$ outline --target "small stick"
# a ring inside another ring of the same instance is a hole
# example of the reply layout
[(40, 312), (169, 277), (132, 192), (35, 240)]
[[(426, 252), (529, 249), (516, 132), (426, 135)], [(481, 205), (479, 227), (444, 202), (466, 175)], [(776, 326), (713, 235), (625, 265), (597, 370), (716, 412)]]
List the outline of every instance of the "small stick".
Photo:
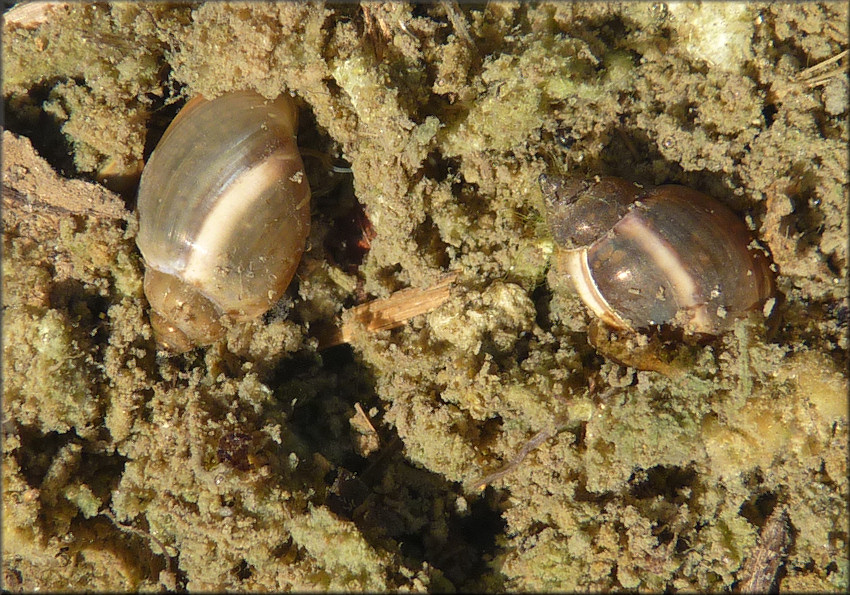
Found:
[(495, 471), (482, 477), (473, 483), (471, 487), (478, 491), (482, 490), (489, 484), (509, 474), (520, 465), (529, 453), (537, 448), (544, 442), (558, 433), (561, 428), (545, 428), (533, 436), (510, 461)]
[(28, 29), (32, 29), (37, 27), (48, 20), (50, 13), (58, 9), (66, 9), (70, 4), (70, 2), (56, 1), (32, 1), (28, 2), (21, 2), (10, 9), (3, 15), (4, 29), (8, 31), (11, 25)]
[(775, 582), (780, 565), (784, 559), (789, 540), (788, 515), (784, 507), (780, 505), (768, 517), (759, 537), (758, 545), (752, 552), (744, 564), (741, 573), (742, 578), (739, 582), (735, 590), (741, 593), (766, 593)]
[[(810, 67), (800, 72), (796, 77), (799, 82), (803, 82), (807, 87), (811, 88), (825, 83), (846, 70), (840, 63), (848, 54), (848, 50), (844, 50), (836, 55)], [(831, 67), (832, 67), (828, 72), (819, 72)]]
[(780, 83), (776, 85), (775, 94), (776, 99), (780, 100), (795, 87), (800, 87), (810, 89), (826, 84), (834, 78), (846, 72), (846, 65), (844, 62), (849, 54), (847, 49), (835, 55), (799, 72), (784, 83)]
[(415, 316), (434, 310), (449, 299), (451, 286), (459, 274), (454, 272), (443, 276), (435, 285), (425, 288), (409, 288), (398, 291), (386, 298), (377, 299), (352, 308), (346, 313), (345, 320), (329, 332), (319, 333), (319, 350), (352, 341), (358, 328), (363, 328), (368, 332), (375, 332), (399, 327)]
[(448, 17), (457, 36), (465, 41), (469, 47), (474, 47), (474, 43), (468, 29), (466, 20), (463, 14), (458, 2), (454, 1), (443, 1), (441, 3)]
[(848, 50), (845, 50), (835, 55), (801, 71), (797, 76), (798, 80), (803, 80), (812, 76), (814, 73), (842, 60), (848, 54)]
[[(487, 485), (506, 476), (516, 470), (527, 456), (550, 438), (555, 436), (569, 427), (568, 418), (556, 419), (556, 424), (541, 430), (528, 440), (512, 459), (495, 471), (480, 478), (471, 484), (471, 488), (480, 491), (484, 489)], [(618, 389), (614, 387), (609, 387), (596, 398), (600, 401), (604, 401), (610, 398)], [(589, 394), (595, 393), (596, 387), (594, 379), (591, 377), (589, 381)]]
[(366, 424), (373, 434), (377, 435), (377, 432), (374, 426), (368, 416), (363, 409), (359, 402), (355, 402), (354, 407), (358, 415), (364, 420)]

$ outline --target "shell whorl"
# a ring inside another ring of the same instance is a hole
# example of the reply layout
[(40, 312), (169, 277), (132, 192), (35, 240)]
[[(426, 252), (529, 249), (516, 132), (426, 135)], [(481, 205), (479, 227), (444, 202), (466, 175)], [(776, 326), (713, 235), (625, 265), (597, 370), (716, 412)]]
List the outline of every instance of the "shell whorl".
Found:
[(728, 208), (705, 194), (682, 186), (668, 185), (644, 190), (620, 180), (605, 178), (580, 183), (570, 179), (548, 177), (541, 187), (546, 195), (549, 224), (559, 250), (555, 262), (560, 271), (569, 276), (583, 302), (604, 322), (616, 328), (633, 329), (669, 324), (694, 334), (716, 335), (726, 329), (734, 318), (761, 304), (773, 294), (775, 288), (769, 260), (745, 226)]
[[(197, 98), (188, 103), (166, 131), (147, 163), (140, 184), (138, 206), (140, 222), (137, 244), (154, 279), (146, 282), (146, 294), (156, 314), (169, 326), (180, 330), (195, 344), (208, 343), (222, 334), (196, 328), (221, 326), (210, 322), (206, 302), (217, 310), (219, 318), (225, 314), (240, 322), (261, 316), (281, 297), (295, 272), (310, 229), (310, 192), (295, 139), (296, 110), (290, 97), (283, 96), (272, 102), (252, 92), (229, 93), (211, 101)], [(178, 290), (174, 282), (162, 283), (162, 275), (171, 276), (187, 287)], [(186, 314), (197, 306), (205, 313), (195, 316)], [(168, 287), (167, 299), (155, 294)], [(204, 299), (191, 297), (194, 291)]]

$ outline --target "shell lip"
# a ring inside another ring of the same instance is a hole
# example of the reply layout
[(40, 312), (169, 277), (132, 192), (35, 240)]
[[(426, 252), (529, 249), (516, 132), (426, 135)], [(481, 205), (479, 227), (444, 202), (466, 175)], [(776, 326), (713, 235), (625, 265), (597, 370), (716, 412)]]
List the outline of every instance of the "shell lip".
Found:
[(568, 275), (581, 300), (597, 318), (613, 329), (634, 332), (640, 329), (656, 328), (659, 332), (667, 328), (669, 332), (691, 336), (697, 341), (710, 339), (718, 335), (718, 331), (708, 312), (708, 303), (697, 303), (689, 307), (681, 308), (673, 320), (651, 321), (643, 325), (636, 325), (626, 319), (614, 309), (602, 293), (595, 281), (589, 265), (587, 248), (572, 250), (564, 250), (559, 257), (559, 263)]
[(616, 312), (602, 294), (593, 278), (588, 261), (586, 248), (571, 250), (566, 250), (561, 258), (561, 262), (572, 281), (575, 288), (584, 304), (591, 309), (596, 316), (608, 325), (618, 329), (631, 330), (632, 326)]

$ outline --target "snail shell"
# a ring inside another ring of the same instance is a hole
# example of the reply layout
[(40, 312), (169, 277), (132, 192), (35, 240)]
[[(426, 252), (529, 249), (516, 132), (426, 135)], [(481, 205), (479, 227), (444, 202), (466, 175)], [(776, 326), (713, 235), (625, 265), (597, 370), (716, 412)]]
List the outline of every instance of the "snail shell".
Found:
[(559, 247), (556, 264), (558, 270), (569, 276), (583, 302), (603, 321), (612, 327), (632, 330), (665, 324), (684, 329), (686, 333), (715, 335), (727, 328), (736, 317), (760, 305), (774, 293), (774, 280), (769, 260), (740, 219), (725, 206), (703, 193), (679, 185), (668, 185), (647, 189), (617, 178), (600, 178), (588, 180), (542, 174), (539, 181), (545, 198), (548, 222), (555, 242)]
[(138, 200), (139, 230), (136, 241), (146, 263), (144, 290), (152, 308), (151, 321), (160, 347), (177, 352), (213, 342), (224, 334), (221, 318), (226, 314), (236, 321), (248, 321), (263, 315), (282, 295), (293, 277), (306, 242), (310, 223), (310, 191), (295, 138), (297, 113), (293, 100), (285, 95), (272, 102), (253, 92), (233, 92), (211, 101), (198, 97), (188, 102), (165, 132), (146, 165), (140, 181)]

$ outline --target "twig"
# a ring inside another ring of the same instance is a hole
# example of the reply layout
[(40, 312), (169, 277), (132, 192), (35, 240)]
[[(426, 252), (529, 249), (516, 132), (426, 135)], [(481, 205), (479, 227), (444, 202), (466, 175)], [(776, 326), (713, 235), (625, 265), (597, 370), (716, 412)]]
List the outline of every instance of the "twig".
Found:
[(354, 407), (356, 412), (364, 421), (366, 425), (371, 431), (371, 433), (377, 435), (377, 431), (369, 418), (363, 409), (359, 402), (355, 402)]
[(319, 333), (319, 349), (323, 349), (351, 341), (360, 327), (369, 332), (374, 332), (396, 328), (415, 316), (426, 313), (438, 307), (449, 299), (452, 284), (456, 279), (459, 273), (449, 273), (441, 278), (435, 285), (425, 288), (410, 288), (398, 291), (386, 298), (374, 300), (352, 308), (345, 314), (343, 322), (328, 332)]
[(458, 2), (454, 1), (444, 1), (440, 3), (443, 7), (450, 22), (457, 36), (465, 41), (470, 48), (474, 47), (474, 42), (469, 32), (465, 16), (463, 14)]
[(474, 482), (471, 487), (479, 491), (483, 489), (489, 484), (509, 474), (520, 465), (529, 453), (537, 448), (548, 439), (556, 435), (562, 428), (549, 427), (540, 431), (524, 444), (520, 450), (509, 462), (490, 474), (488, 474)]
[(33, 214), (57, 221), (70, 215), (81, 215), (105, 219), (126, 220), (129, 215), (119, 197), (101, 186), (81, 180), (68, 179), (61, 176), (36, 152), (28, 138), (3, 130), (2, 140), (3, 164), (2, 205), (7, 214), (29, 219)]
[(3, 207), (8, 212), (17, 210), (25, 214), (61, 216), (76, 215), (85, 215), (123, 221), (126, 217), (119, 212), (111, 212), (101, 208), (97, 205), (83, 205), (77, 206), (70, 204), (57, 204), (51, 201), (52, 197), (48, 196), (44, 199), (38, 196), (23, 193), (16, 189), (4, 186), (2, 194)]
[[(548, 439), (555, 436), (568, 427), (568, 418), (564, 417), (556, 420), (553, 425), (538, 432), (526, 442), (516, 455), (507, 463), (495, 471), (484, 476), (472, 483), (470, 487), (479, 491), (483, 489), (489, 484), (500, 479), (513, 472), (531, 452), (540, 446)], [(619, 389), (615, 387), (610, 387), (596, 397), (600, 402), (608, 399)], [(588, 391), (591, 395), (596, 392), (595, 383), (591, 377)]]
[(784, 559), (789, 540), (788, 516), (786, 509), (782, 506), (777, 506), (768, 518), (760, 534), (758, 544), (744, 564), (741, 573), (742, 578), (737, 585), (737, 591), (743, 593), (766, 593), (775, 582), (780, 565)]
[(809, 88), (824, 84), (845, 70), (845, 66), (841, 64), (848, 54), (848, 50), (844, 50), (834, 56), (801, 71), (796, 77), (797, 81), (802, 82)]
[(58, 9), (66, 9), (70, 4), (70, 2), (56, 1), (32, 1), (30, 2), (21, 2), (10, 9), (3, 15), (4, 29), (13, 26), (29, 29), (35, 28), (48, 20), (50, 13)]

